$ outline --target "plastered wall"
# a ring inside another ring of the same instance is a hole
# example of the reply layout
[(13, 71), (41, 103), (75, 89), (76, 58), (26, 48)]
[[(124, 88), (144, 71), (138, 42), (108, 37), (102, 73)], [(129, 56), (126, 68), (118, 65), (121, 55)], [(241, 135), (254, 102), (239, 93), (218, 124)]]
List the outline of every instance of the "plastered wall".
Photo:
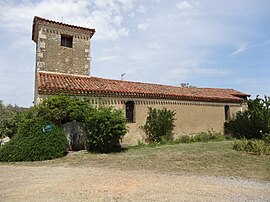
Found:
[[(193, 134), (200, 132), (205, 132), (211, 130), (222, 133), (224, 132), (225, 112), (225, 106), (228, 105), (230, 109), (230, 116), (232, 117), (239, 111), (246, 109), (246, 103), (217, 103), (201, 102), (174, 100), (165, 100), (145, 99), (115, 98), (85, 97), (89, 99), (91, 104), (95, 105), (99, 105), (112, 106), (115, 108), (123, 110), (124, 115), (125, 113), (125, 101), (135, 101), (135, 123), (128, 123), (129, 132), (125, 135), (122, 141), (122, 145), (136, 145), (139, 141), (143, 142), (146, 138), (145, 134), (141, 128), (145, 124), (146, 118), (148, 114), (148, 107), (152, 107), (161, 109), (163, 107), (170, 110), (175, 110), (176, 114), (175, 116), (176, 120), (175, 121), (174, 136), (175, 138), (181, 135)], [(38, 97), (40, 101), (48, 97), (49, 96), (42, 96), (42, 95)], [(85, 98), (84, 96), (79, 98)]]

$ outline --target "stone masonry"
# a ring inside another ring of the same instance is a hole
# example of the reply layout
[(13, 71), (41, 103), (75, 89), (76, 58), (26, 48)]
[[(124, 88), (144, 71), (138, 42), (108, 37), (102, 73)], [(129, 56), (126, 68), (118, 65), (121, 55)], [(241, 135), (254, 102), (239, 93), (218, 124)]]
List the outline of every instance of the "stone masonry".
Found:
[[(43, 71), (61, 73), (90, 76), (90, 62), (91, 58), (90, 53), (90, 38), (95, 34), (95, 29), (85, 28), (66, 24), (60, 22), (56, 22), (38, 17), (35, 17), (33, 22), (32, 39), (36, 44), (36, 57), (35, 80), (35, 91), (34, 100), (36, 101), (38, 97), (37, 93), (38, 89), (37, 84), (37, 74), (39, 71)], [(71, 47), (62, 46), (61, 41), (61, 37), (64, 37), (67, 36), (72, 39), (71, 43)]]
[[(36, 43), (36, 71), (45, 71), (62, 73), (82, 75), (90, 75), (90, 39), (94, 33), (94, 29), (87, 29), (74, 26), (69, 26), (63, 23), (54, 23), (50, 21), (35, 17), (34, 21), (33, 30), (33, 39)], [(72, 38), (72, 47), (61, 46), (61, 36), (68, 36)]]

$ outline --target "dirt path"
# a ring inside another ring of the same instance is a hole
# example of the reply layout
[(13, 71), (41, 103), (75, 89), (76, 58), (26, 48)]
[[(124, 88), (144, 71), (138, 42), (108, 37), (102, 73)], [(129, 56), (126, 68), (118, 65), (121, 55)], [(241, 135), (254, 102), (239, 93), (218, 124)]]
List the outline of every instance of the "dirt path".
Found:
[(81, 167), (71, 167), (66, 165), (48, 166), (42, 166), (0, 165), (0, 201), (91, 201), (270, 201), (270, 182), (262, 182), (247, 180), (213, 177), (189, 176), (182, 174), (154, 173), (149, 171), (132, 171), (114, 170), (107, 168)]

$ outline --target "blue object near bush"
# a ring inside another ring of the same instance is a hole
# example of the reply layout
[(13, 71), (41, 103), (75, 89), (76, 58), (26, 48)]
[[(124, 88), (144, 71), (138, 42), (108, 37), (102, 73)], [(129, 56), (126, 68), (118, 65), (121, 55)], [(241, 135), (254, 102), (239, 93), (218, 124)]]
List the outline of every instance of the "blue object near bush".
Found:
[(43, 127), (42, 131), (44, 132), (42, 133), (48, 133), (52, 131), (53, 129), (53, 125), (51, 124), (47, 124), (47, 125)]

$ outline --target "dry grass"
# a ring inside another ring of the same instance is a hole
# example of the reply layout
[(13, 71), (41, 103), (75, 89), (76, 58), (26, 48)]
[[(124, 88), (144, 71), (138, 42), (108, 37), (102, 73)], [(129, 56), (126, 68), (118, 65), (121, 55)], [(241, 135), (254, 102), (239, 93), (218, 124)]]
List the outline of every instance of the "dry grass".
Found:
[(106, 154), (94, 154), (86, 152), (73, 152), (63, 158), (49, 161), (37, 162), (11, 163), (13, 164), (37, 166), (43, 165), (54, 166), (60, 165), (69, 166), (78, 166), (82, 167), (89, 166), (102, 168), (103, 167), (118, 169), (139, 170), (148, 170), (162, 172), (183, 173), (216, 176), (226, 176), (239, 177), (270, 181), (270, 156), (258, 156), (232, 150), (232, 141), (223, 141), (221, 142), (193, 143), (187, 144), (164, 145), (153, 147), (134, 147), (120, 153)]

